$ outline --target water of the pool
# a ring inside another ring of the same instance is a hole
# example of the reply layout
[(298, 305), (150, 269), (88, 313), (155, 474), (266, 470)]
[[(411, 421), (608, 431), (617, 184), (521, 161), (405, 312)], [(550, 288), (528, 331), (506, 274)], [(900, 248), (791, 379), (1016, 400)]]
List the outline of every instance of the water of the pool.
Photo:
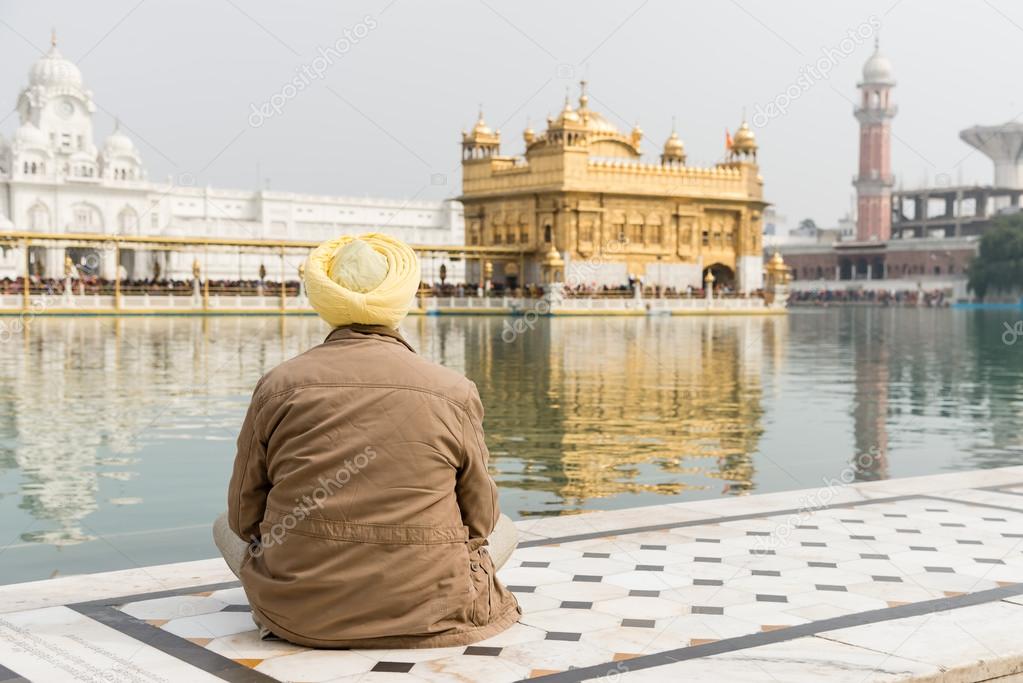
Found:
[[(500, 485), (502, 509), (515, 518), (822, 486), (836, 480), (888, 478), (1023, 463), (1023, 439), (1017, 425), (1023, 402), (1023, 337), (1013, 340), (1019, 312), (861, 308), (794, 310), (784, 316), (608, 318), (594, 317), (539, 319), (525, 326), (500, 316), (408, 318), (401, 330), (420, 354), (465, 373), (477, 383), (486, 409), (485, 424), (493, 474)], [(0, 345), (0, 583), (216, 556), (208, 528), (223, 509), (236, 436), (254, 382), (273, 365), (322, 341), (328, 329), (315, 318), (229, 317), (38, 319)]]

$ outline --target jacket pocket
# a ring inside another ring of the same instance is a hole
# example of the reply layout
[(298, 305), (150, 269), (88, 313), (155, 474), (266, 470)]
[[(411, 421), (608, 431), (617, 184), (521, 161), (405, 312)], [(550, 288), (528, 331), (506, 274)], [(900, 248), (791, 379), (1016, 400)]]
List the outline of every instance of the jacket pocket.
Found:
[(470, 619), (475, 626), (484, 626), (490, 623), (491, 613), (492, 579), (488, 565), (481, 559), (482, 552), (478, 550), (470, 554), (470, 577), (472, 593), (470, 611)]

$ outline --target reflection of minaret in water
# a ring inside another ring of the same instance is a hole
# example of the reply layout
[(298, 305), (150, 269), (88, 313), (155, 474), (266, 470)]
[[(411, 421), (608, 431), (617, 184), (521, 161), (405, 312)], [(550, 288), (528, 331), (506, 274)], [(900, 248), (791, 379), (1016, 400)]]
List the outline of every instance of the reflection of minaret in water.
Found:
[(887, 346), (882, 339), (875, 339), (874, 328), (869, 313), (863, 322), (864, 328), (861, 334), (853, 334), (855, 385), (853, 403), (854, 442), (855, 450), (852, 465), (857, 481), (888, 479), (888, 448), (887, 425), (889, 365)]

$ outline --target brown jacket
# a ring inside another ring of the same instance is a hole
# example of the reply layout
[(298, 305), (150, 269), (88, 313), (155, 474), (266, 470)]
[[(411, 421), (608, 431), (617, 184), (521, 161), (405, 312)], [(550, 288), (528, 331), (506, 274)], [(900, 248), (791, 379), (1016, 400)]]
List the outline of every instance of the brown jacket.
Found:
[(229, 491), (228, 514), (231, 529), (245, 540), (255, 539), (240, 574), (256, 620), (287, 641), (314, 647), (438, 647), (463, 645), (490, 637), (516, 622), (520, 613), (515, 597), (497, 581), (491, 558), (483, 547), (499, 516), (496, 487), (487, 470), (488, 453), (482, 435), (483, 410), (475, 385), (462, 375), (420, 358), (397, 332), (382, 327), (354, 326), (335, 329), (324, 343), (273, 369), (258, 382), (241, 432)]

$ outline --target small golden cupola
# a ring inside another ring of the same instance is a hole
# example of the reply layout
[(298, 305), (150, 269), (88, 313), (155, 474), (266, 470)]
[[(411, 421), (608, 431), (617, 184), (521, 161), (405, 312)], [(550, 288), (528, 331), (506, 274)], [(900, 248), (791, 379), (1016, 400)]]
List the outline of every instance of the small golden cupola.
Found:
[(731, 151), (736, 158), (740, 157), (751, 158), (756, 161), (758, 147), (756, 142), (755, 135), (744, 118), (739, 128), (736, 132), (733, 139)]
[(661, 163), (665, 166), (684, 166), (686, 158), (683, 142), (677, 134), (674, 118), (672, 125), (672, 131), (668, 139), (665, 143), (661, 157)]
[(528, 120), (525, 130), (523, 132), (523, 139), (527, 147), (533, 143), (537, 138), (536, 134)]
[(484, 120), (482, 106), (479, 112), (478, 119), (471, 132), (467, 133), (463, 129), (462, 136), (463, 159), (468, 160), (488, 158), (495, 156), (499, 153), (500, 141), (500, 131), (492, 131)]

